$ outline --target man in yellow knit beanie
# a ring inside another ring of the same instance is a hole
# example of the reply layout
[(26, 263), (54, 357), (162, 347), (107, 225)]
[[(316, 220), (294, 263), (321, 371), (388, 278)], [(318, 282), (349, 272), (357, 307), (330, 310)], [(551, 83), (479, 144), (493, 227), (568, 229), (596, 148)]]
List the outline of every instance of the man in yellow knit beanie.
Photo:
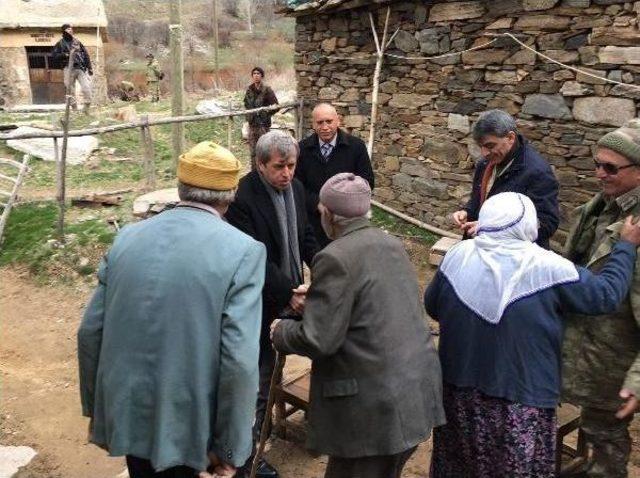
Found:
[(209, 475), (206, 468), (218, 475), (231, 476), (248, 458), (252, 449), (251, 427), (254, 419), (255, 395), (258, 385), (258, 356), (266, 253), (263, 245), (221, 219), (234, 197), (241, 168), (239, 161), (226, 149), (212, 142), (203, 142), (179, 157), (178, 172), (180, 204), (174, 208), (122, 229), (100, 266), (98, 274), (99, 284), (86, 310), (78, 334), (81, 399), (84, 416), (90, 417), (90, 440), (114, 456), (125, 456), (130, 478), (169, 476), (177, 478)]

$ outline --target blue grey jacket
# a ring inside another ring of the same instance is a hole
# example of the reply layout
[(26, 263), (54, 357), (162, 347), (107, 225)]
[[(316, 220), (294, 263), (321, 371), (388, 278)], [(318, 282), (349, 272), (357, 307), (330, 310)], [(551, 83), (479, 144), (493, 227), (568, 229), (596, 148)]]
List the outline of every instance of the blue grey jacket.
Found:
[(81, 397), (83, 414), (93, 418), (92, 442), (107, 449), (112, 456), (132, 455), (150, 460), (157, 471), (182, 464), (203, 471), (207, 465), (207, 452), (212, 451), (222, 459), (236, 466), (242, 465), (251, 453), (251, 434), (258, 377), (258, 345), (261, 321), (261, 294), (264, 281), (265, 247), (206, 210), (178, 207), (152, 218), (123, 229), (101, 264), (98, 275), (99, 284), (84, 315), (78, 334)]

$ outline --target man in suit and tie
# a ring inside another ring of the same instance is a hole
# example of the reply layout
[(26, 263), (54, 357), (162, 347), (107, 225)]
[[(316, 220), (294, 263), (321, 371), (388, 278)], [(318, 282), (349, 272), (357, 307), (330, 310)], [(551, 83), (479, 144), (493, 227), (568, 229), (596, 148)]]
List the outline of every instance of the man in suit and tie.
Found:
[(321, 247), (326, 246), (330, 241), (322, 229), (320, 218), (322, 206), (318, 200), (320, 190), (327, 180), (336, 174), (346, 172), (352, 173), (365, 179), (373, 191), (374, 185), (374, 175), (367, 150), (363, 141), (340, 128), (340, 120), (335, 108), (331, 105), (326, 103), (321, 103), (314, 108), (312, 114), (312, 122), (315, 133), (300, 142), (300, 152), (296, 172), (296, 176), (304, 186), (306, 193), (306, 203), (310, 221), (313, 227), (316, 238)]

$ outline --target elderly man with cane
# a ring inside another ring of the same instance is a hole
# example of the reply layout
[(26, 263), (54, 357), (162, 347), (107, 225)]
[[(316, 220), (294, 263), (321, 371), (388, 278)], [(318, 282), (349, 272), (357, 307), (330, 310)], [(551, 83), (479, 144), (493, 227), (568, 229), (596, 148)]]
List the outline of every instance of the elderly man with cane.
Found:
[(303, 355), (312, 358), (311, 389), (307, 446), (314, 451), (329, 455), (325, 478), (399, 478), (405, 464), (420, 442), (427, 440), (433, 427), (444, 423), (440, 364), (424, 317), (415, 272), (401, 242), (369, 223), (371, 190), (367, 181), (351, 173), (340, 173), (329, 179), (321, 189), (319, 197), (323, 206), (322, 225), (332, 242), (316, 256), (312, 265), (312, 280), (307, 295), (302, 322), (275, 320), (271, 327), (271, 337), (278, 352)]

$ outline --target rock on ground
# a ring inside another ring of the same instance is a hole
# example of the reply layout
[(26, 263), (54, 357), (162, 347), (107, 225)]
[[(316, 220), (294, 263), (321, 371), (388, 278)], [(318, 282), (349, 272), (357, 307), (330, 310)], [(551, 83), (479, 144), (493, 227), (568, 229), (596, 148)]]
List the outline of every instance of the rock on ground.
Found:
[(19, 468), (27, 465), (37, 454), (32, 448), (25, 446), (0, 446), (0, 478), (11, 478), (14, 474), (18, 472)]
[[(47, 161), (55, 161), (55, 152), (53, 139), (49, 138), (35, 138), (31, 139), (25, 139), (7, 140), (8, 147)], [(67, 153), (66, 160), (67, 164), (75, 165), (80, 164), (86, 161), (94, 150), (98, 148), (99, 141), (95, 136), (68, 137)], [(21, 126), (13, 131), (11, 135), (17, 135), (29, 133), (36, 133), (49, 132), (46, 130), (26, 126)], [(58, 153), (61, 154), (62, 144), (62, 139), (58, 138)]]
[(209, 100), (203, 100), (198, 103), (196, 107), (196, 112), (203, 115), (210, 114), (222, 114), (228, 112), (228, 103), (226, 106), (219, 101), (214, 99)]
[(160, 212), (165, 206), (179, 202), (177, 188), (169, 188), (148, 193), (136, 198), (133, 204), (133, 215), (140, 217), (146, 217), (154, 213)]

